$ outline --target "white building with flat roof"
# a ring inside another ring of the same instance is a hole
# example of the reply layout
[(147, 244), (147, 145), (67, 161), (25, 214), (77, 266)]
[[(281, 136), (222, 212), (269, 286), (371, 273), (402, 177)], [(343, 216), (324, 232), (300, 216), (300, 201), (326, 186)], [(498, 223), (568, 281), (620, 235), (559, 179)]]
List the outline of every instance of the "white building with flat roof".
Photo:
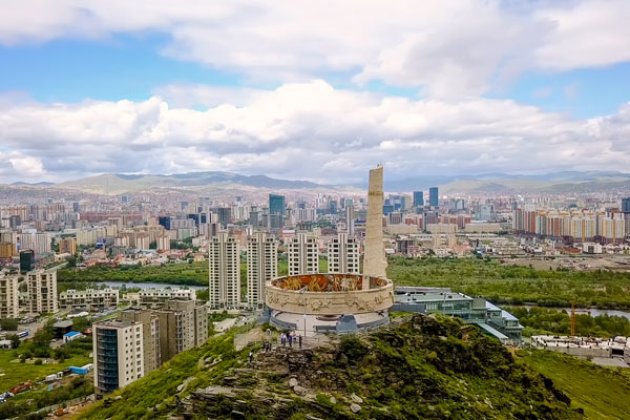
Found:
[(92, 328), (93, 338), (93, 350), (94, 382), (96, 390), (102, 393), (106, 393), (125, 386), (145, 375), (144, 363), (143, 324), (139, 322), (115, 320), (94, 323)]
[(83, 309), (90, 311), (94, 311), (117, 306), (119, 302), (119, 289), (107, 288), (105, 289), (92, 289), (80, 290), (70, 289), (60, 293), (59, 296), (59, 307), (62, 309), (70, 309), (74, 310)]
[(58, 311), (57, 288), (57, 276), (55, 271), (36, 270), (26, 273), (28, 300), (26, 310), (31, 313), (55, 313)]
[(18, 318), (19, 314), (19, 304), (18, 281), (18, 275), (7, 275), (1, 272), (0, 273), (0, 319), (13, 318)]

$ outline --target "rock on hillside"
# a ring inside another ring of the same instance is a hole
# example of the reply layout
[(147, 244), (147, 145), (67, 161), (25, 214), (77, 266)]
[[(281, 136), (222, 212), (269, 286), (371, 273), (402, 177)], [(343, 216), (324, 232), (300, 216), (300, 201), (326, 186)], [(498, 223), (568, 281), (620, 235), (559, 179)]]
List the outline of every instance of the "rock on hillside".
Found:
[(462, 324), (458, 319), (429, 316), (416, 316), (401, 325), (358, 336), (345, 336), (331, 345), (322, 348), (303, 350), (280, 348), (268, 353), (258, 352), (250, 367), (234, 367), (214, 379), (209, 386), (200, 387), (179, 401), (170, 416), (184, 418), (307, 418), (377, 418), (381, 419), (446, 418), (471, 419), (487, 418), (558, 419), (581, 418), (580, 413), (570, 410), (570, 399), (556, 388), (551, 381), (523, 365), (516, 363), (511, 353), (496, 340), (483, 336), (473, 326)]

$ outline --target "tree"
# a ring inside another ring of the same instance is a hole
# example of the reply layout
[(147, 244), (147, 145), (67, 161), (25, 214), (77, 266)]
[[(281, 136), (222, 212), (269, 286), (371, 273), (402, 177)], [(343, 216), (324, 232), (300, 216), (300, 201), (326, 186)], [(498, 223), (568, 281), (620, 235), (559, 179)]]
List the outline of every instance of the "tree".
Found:
[(4, 319), (0, 319), (0, 329), (10, 331), (15, 331), (19, 328), (18, 327), (19, 324), (17, 319), (10, 318), (6, 318)]

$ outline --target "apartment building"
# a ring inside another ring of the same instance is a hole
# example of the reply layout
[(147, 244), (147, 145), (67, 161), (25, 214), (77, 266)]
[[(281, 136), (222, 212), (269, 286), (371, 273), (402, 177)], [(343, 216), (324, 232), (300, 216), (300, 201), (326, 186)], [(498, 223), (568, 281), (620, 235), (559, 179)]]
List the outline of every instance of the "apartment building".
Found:
[(226, 232), (220, 232), (209, 242), (209, 305), (213, 308), (227, 308), (225, 309), (238, 308), (240, 305), (240, 258), (238, 244), (235, 238)]
[(18, 275), (10, 275), (0, 272), (0, 319), (13, 318), (18, 318), (19, 314), (19, 304), (18, 281)]
[(328, 269), (329, 273), (347, 273), (360, 274), (360, 265), (358, 244), (355, 239), (350, 237), (346, 232), (339, 232), (336, 238), (332, 239), (328, 244), (327, 248), (328, 258)]
[(59, 305), (60, 309), (96, 311), (117, 306), (119, 302), (119, 289), (106, 288), (108, 289), (92, 289), (80, 290), (70, 289), (59, 294)]
[(121, 312), (121, 321), (134, 322), (142, 324), (143, 338), (143, 351), (144, 373), (145, 375), (159, 367), (162, 363), (160, 344), (160, 324), (158, 315), (149, 310), (136, 308), (130, 308)]
[(207, 310), (204, 305), (197, 305), (195, 301), (187, 300), (178, 300), (174, 299), (168, 301), (165, 309), (152, 311), (158, 316), (160, 328), (160, 351), (162, 362), (167, 361), (175, 355), (181, 352), (195, 347), (206, 342), (208, 338), (208, 327)]
[(30, 313), (55, 313), (58, 311), (57, 288), (57, 277), (56, 272), (52, 271), (39, 270), (31, 271), (26, 274), (28, 300), (26, 309)]
[(143, 323), (124, 320), (109, 320), (93, 324), (93, 348), (94, 382), (97, 392), (106, 393), (125, 386), (131, 383), (145, 375), (143, 327)]
[(272, 237), (268, 236), (265, 232), (257, 232), (248, 239), (247, 260), (247, 303), (250, 308), (263, 308), (265, 301), (264, 291), (266, 283), (277, 277), (278, 263), (277, 253), (278, 245), (277, 241)]
[(319, 253), (317, 240), (313, 234), (309, 232), (298, 232), (296, 236), (290, 239), (288, 243), (288, 274), (291, 275), (319, 273)]

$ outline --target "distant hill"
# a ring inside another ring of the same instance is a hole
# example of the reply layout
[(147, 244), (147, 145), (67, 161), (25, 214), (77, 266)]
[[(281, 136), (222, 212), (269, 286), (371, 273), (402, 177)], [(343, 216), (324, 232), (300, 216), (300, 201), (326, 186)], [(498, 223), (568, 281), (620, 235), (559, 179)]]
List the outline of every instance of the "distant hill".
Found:
[(198, 172), (167, 175), (150, 175), (105, 174), (56, 184), (58, 188), (76, 189), (94, 193), (118, 194), (138, 192), (151, 189), (194, 189), (202, 192), (206, 189), (216, 187), (238, 186), (256, 188), (283, 189), (300, 189), (333, 188), (306, 181), (300, 181), (277, 179), (262, 175), (254, 175), (250, 176), (227, 172), (211, 171), (213, 172)]
[(398, 191), (405, 192), (417, 190), (425, 191), (430, 187), (436, 186), (440, 187), (442, 193), (475, 193), (504, 194), (528, 192), (546, 193), (551, 192), (562, 193), (579, 192), (583, 193), (624, 189), (630, 189), (630, 173), (626, 173), (610, 171), (589, 171), (585, 172), (573, 171), (565, 171), (544, 174), (526, 175), (497, 173), (466, 175), (438, 176), (423, 176), (398, 180), (385, 180), (385, 190), (390, 191)]

